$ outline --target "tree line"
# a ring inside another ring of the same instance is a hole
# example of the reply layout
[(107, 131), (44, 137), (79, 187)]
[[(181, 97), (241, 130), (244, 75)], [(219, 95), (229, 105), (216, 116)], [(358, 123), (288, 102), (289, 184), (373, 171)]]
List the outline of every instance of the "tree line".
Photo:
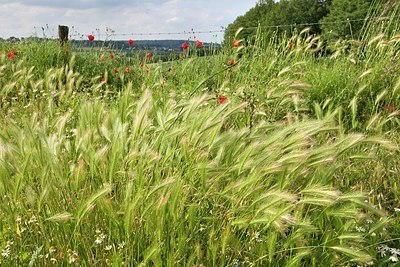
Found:
[(255, 26), (260, 26), (266, 34), (274, 34), (290, 36), (296, 31), (300, 31), (306, 27), (310, 29), (310, 33), (320, 35), (327, 40), (348, 39), (358, 39), (362, 37), (363, 30), (368, 22), (367, 18), (387, 15), (395, 9), (398, 10), (398, 0), (282, 0), (278, 2), (271, 0), (260, 0), (256, 5), (243, 15), (236, 18), (237, 19), (226, 28), (224, 42), (229, 42), (234, 38), (236, 30), (242, 27), (244, 28), (240, 33), (237, 38), (244, 39), (249, 41), (256, 34), (256, 30)]

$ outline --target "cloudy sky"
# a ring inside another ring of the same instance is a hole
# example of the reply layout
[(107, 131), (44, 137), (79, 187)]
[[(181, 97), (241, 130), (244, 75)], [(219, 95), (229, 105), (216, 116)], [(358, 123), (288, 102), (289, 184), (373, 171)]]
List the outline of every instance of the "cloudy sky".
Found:
[[(58, 35), (58, 25), (68, 25), (70, 29), (70, 34), (74, 35), (73, 39), (79, 39), (89, 34), (93, 34), (96, 38), (104, 39), (107, 33), (114, 31), (116, 35), (111, 39), (187, 39), (195, 37), (204, 41), (220, 42), (223, 37), (223, 33), (189, 34), (188, 31), (200, 31), (221, 30), (221, 26), (225, 27), (239, 15), (243, 14), (256, 4), (257, 0), (149, 0), (145, 1), (131, 0), (121, 0), (117, 1), (103, 0), (0, 0), (0, 37), (7, 38), (12, 36), (19, 37), (27, 37), (35, 34), (41, 38), (44, 34), (49, 37)], [(130, 33), (164, 33), (166, 32), (174, 33), (181, 32), (186, 34), (154, 35), (133, 35)]]

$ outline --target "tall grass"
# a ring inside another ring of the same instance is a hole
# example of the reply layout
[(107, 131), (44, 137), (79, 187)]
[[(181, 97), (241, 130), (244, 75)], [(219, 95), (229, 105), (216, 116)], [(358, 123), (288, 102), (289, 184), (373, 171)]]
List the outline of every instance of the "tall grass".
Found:
[[(289, 48), (289, 39), (267, 39), (260, 30), (254, 44), (235, 48), (228, 47), (216, 56), (200, 58), (193, 53), (186, 59), (163, 63), (141, 56), (130, 58), (114, 51), (75, 53), (50, 41), (41, 43), (0, 43), (0, 70), (1, 126), (0, 133), (0, 232), (1, 264), (8, 266), (62, 266), (72, 264), (86, 266), (227, 266), (351, 266), (372, 264), (384, 266), (395, 260), (398, 254), (399, 219), (396, 211), (400, 208), (398, 188), (398, 131), (399, 121), (398, 38), (396, 34), (365, 36), (365, 50), (358, 49), (357, 42), (337, 42), (329, 55), (323, 52), (323, 41), (305, 30), (292, 37), (293, 47)], [(6, 57), (11, 48), (17, 50), (14, 59)], [(219, 103), (220, 96), (228, 97), (228, 102)]]

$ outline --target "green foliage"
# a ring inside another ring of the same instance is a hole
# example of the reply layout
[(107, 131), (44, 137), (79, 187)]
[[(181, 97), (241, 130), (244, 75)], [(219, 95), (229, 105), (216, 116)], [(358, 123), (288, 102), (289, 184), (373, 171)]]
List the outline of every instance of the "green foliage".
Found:
[[(329, 14), (320, 21), (325, 24), (321, 26), (324, 32), (324, 37), (334, 40), (340, 38), (351, 39), (355, 39), (360, 38), (362, 28), (365, 23), (364, 18), (367, 18), (367, 15), (373, 10), (371, 9), (377, 1), (375, 0), (357, 0), (353, 1), (339, 0), (333, 0), (331, 5), (329, 9)], [(333, 23), (331, 22), (341, 21), (343, 23)]]
[[(284, 0), (276, 3), (271, 0), (266, 1), (260, 1), (257, 5), (242, 16), (239, 16), (233, 23), (229, 25), (225, 33), (225, 43), (226, 43), (233, 38), (235, 30), (241, 27), (252, 27), (256, 26), (266, 27), (262, 30), (268, 35), (278, 32), (287, 36), (291, 36), (293, 31), (296, 30), (300, 31), (309, 26), (309, 25), (301, 25), (301, 24), (318, 22), (322, 18), (327, 15), (331, 0), (322, 1), (320, 0)], [(241, 31), (239, 38), (250, 40), (249, 36), (254, 38), (256, 33), (255, 29)], [(310, 28), (311, 33), (321, 33), (321, 28), (317, 25), (310, 25)], [(273, 27), (278, 25), (287, 25), (283, 27)], [(299, 26), (295, 26), (297, 23)]]
[(260, 1), (244, 15), (240, 16), (232, 23), (228, 27), (225, 32), (224, 44), (231, 44), (232, 39), (235, 38), (235, 31), (242, 27), (244, 28), (236, 38), (243, 39), (249, 42), (253, 41), (257, 33), (255, 28), (260, 25), (265, 35), (271, 37), (277, 34), (280, 36), (283, 35), (287, 38), (307, 28), (311, 34), (321, 34), (324, 39), (330, 43), (337, 41), (339, 39), (364, 39), (366, 34), (377, 34), (382, 31), (395, 33), (398, 25), (395, 21), (400, 13), (398, 1), (384, 0), (357, 0), (353, 1), (341, 0), (282, 0), (278, 2), (269, 1)]
[(233, 23), (229, 24), (225, 31), (224, 44), (230, 44), (235, 34), (236, 30), (242, 27), (246, 28), (253, 27), (253, 29), (247, 29), (240, 32), (240, 38), (248, 39), (250, 36), (254, 36), (256, 31), (256, 27), (260, 25), (265, 25), (262, 23), (265, 18), (265, 15), (270, 13), (273, 8), (274, 8), (275, 4), (273, 0), (266, 0), (256, 4), (256, 6), (252, 8), (242, 16), (239, 16)]
[(307, 27), (310, 27), (310, 32), (317, 34), (321, 33), (321, 29), (318, 24), (310, 25), (303, 25), (301, 24), (315, 23), (320, 21), (320, 19), (327, 15), (329, 6), (331, 1), (311, 0), (285, 0), (277, 3), (270, 13), (266, 14), (264, 17), (264, 25), (295, 25), (297, 24), (301, 26), (294, 26), (291, 28), (279, 28), (278, 31), (285, 32), (289, 36), (291, 35), (294, 29), (300, 31)]

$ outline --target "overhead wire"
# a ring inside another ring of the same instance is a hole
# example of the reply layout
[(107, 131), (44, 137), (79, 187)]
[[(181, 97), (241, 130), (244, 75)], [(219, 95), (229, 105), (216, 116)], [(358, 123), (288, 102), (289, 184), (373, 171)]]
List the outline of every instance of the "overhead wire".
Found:
[[(262, 26), (258, 26), (242, 27), (237, 29), (233, 29), (222, 27), (218, 30), (204, 30), (198, 31), (190, 30), (192, 31), (174, 32), (142, 32), (120, 33), (114, 33), (116, 32), (108, 33), (100, 33), (97, 35), (102, 36), (116, 37), (121, 36), (150, 36), (173, 35), (182, 35), (205, 34), (210, 34), (223, 33), (229, 31), (235, 32), (240, 29), (241, 30), (269, 29), (278, 28), (284, 28), (289, 27), (293, 28), (306, 26), (323, 25), (330, 25), (347, 23), (356, 22), (379, 20), (383, 21), (384, 20), (389, 20), (389, 17), (368, 17), (360, 19), (350, 19), (335, 21), (326, 21), (305, 23), (293, 24), (268, 25)], [(71, 37), (76, 36), (80, 36), (84, 37), (86, 35), (75, 34), (77, 35), (71, 35)], [(400, 16), (395, 16), (394, 18), (400, 18)]]
[[(194, 30), (178, 32), (142, 32), (120, 33), (111, 32), (109, 33), (103, 33), (97, 32), (96, 35), (100, 37), (106, 36), (107, 37), (124, 37), (129, 36), (133, 37), (138, 36), (160, 36), (167, 35), (165, 36), (178, 35), (188, 35), (211, 34), (215, 34), (229, 32), (235, 32), (238, 30), (242, 30), (271, 29), (304, 27), (308, 26), (321, 25), (327, 25), (342, 24), (344, 23), (374, 21), (374, 20), (379, 21), (388, 20), (392, 18), (400, 18), (400, 16), (396, 16), (392, 17), (369, 17), (357, 19), (351, 19), (332, 21), (325, 21), (305, 23), (293, 24), (266, 25), (243, 27), (233, 29), (224, 27), (221, 27), (221, 29), (196, 31)], [(79, 34), (76, 30), (74, 34), (69, 34), (69, 39), (76, 38), (85, 38), (88, 34)], [(47, 38), (59, 38), (55, 35), (52, 36), (46, 35)]]

